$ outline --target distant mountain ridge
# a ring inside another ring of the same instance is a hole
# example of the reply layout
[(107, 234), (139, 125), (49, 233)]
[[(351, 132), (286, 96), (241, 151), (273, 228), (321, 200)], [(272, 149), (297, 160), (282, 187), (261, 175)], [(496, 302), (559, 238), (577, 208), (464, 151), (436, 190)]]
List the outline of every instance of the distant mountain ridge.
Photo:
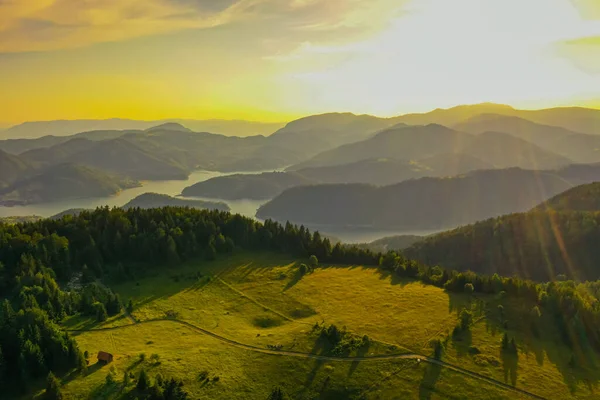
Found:
[(57, 136), (67, 136), (89, 131), (106, 130), (145, 130), (162, 124), (171, 123), (180, 124), (193, 131), (207, 131), (230, 136), (268, 135), (283, 126), (283, 123), (268, 123), (237, 120), (225, 120), (211, 119), (207, 120), (173, 119), (148, 121), (114, 118), (113, 119), (97, 120), (90, 119), (70, 120), (38, 121), (25, 122), (0, 131), (0, 139), (32, 139), (50, 135)]
[(430, 176), (452, 176), (480, 169), (491, 169), (492, 165), (469, 156), (443, 154), (412, 162), (384, 158), (363, 160), (347, 164), (323, 167), (305, 168), (297, 171), (277, 172), (270, 172), (258, 174), (239, 174), (216, 177), (193, 185), (184, 189), (182, 195), (191, 196), (228, 199), (232, 200), (241, 199), (271, 199), (290, 187), (322, 184), (345, 183), (364, 183), (376, 185), (389, 185), (406, 180)]
[(559, 107), (535, 110), (520, 110), (507, 105), (491, 103), (484, 103), (472, 105), (462, 105), (446, 109), (437, 109), (430, 112), (401, 115), (395, 118), (396, 121), (410, 125), (423, 125), (435, 123), (451, 127), (481, 114), (495, 114), (522, 118), (539, 124), (560, 127), (577, 132), (600, 135), (600, 109), (577, 107)]
[(308, 186), (291, 188), (264, 205), (257, 212), (258, 218), (334, 227), (354, 226), (368, 227), (376, 229), (421, 230), (445, 229), (508, 213), (528, 210), (546, 199), (571, 187), (570, 183), (554, 173), (510, 168), (512, 169), (475, 171), (462, 176), (450, 178), (424, 178), (405, 181), (395, 185), (379, 187), (357, 184)]
[(410, 160), (421, 159), (451, 152), (455, 154), (462, 154), (483, 160), (494, 168), (501, 168), (518, 167), (528, 169), (552, 169), (573, 163), (567, 158), (548, 151), (527, 141), (503, 132), (487, 132), (476, 135), (462, 132), (437, 124), (418, 126), (397, 126), (381, 131), (369, 139), (344, 145), (328, 151), (323, 152), (306, 161), (300, 163), (289, 168), (291, 170), (297, 170), (309, 167), (319, 167), (339, 165), (366, 159), (383, 157)]

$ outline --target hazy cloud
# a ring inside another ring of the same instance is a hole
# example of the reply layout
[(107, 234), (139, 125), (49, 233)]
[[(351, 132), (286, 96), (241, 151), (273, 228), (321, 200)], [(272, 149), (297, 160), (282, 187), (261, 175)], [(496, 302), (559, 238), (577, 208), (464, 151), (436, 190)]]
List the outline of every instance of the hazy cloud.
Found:
[[(318, 39), (323, 41), (348, 39), (381, 28), (385, 21), (393, 17), (401, 2), (390, 0), (371, 0), (367, 2), (360, 0), (26, 0), (0, 0), (0, 52), (44, 51), (85, 46), (94, 43), (116, 41), (189, 29), (208, 28), (236, 22), (267, 24), (275, 40), (296, 36), (307, 35), (309, 40)], [(298, 43), (308, 40), (304, 37), (298, 39)]]

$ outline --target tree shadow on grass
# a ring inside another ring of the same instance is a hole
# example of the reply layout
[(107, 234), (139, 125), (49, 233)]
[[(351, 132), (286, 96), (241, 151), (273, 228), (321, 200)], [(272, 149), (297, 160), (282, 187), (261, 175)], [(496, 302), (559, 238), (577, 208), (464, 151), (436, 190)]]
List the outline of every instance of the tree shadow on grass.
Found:
[(432, 394), (436, 391), (435, 386), (441, 374), (442, 366), (434, 363), (429, 363), (425, 368), (425, 372), (419, 386), (419, 400), (427, 400), (431, 399)]
[[(356, 357), (365, 357), (368, 353), (370, 346), (370, 342), (367, 342), (367, 344), (362, 346), (357, 350)], [(358, 367), (360, 363), (360, 361), (353, 361), (349, 369), (348, 374), (347, 376), (350, 377), (355, 371)]]
[(472, 344), (472, 333), (470, 329), (454, 333), (450, 335), (453, 347), (456, 351), (459, 358), (469, 355), (471, 350)]
[(295, 268), (294, 274), (290, 280), (286, 285), (283, 290), (283, 292), (287, 291), (288, 290), (297, 284), (307, 273), (301, 273), (300, 268), (296, 268), (295, 266), (291, 268)]
[(509, 383), (513, 386), (516, 386), (517, 382), (518, 372), (518, 354), (513, 354), (506, 351), (500, 350), (500, 357), (502, 361), (502, 365), (504, 374), (504, 379), (505, 383)]

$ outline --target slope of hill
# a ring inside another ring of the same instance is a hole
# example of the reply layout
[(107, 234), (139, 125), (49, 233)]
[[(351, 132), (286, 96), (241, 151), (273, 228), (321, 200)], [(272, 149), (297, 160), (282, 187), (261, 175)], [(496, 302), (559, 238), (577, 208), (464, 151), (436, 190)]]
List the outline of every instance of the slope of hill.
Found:
[(74, 163), (84, 165), (135, 179), (146, 180), (175, 179), (185, 179), (189, 173), (187, 169), (173, 162), (164, 159), (140, 148), (131, 142), (122, 138), (97, 142), (86, 139), (77, 138), (49, 148), (37, 149), (26, 152), (21, 155), (23, 159), (39, 162), (49, 166), (64, 163)]
[(394, 127), (379, 133), (370, 139), (346, 145), (320, 153), (315, 157), (289, 168), (295, 170), (311, 167), (327, 166), (345, 164), (365, 159), (385, 157), (409, 160), (417, 160), (449, 153), (466, 155), (482, 160), (498, 168), (519, 167), (524, 168), (549, 169), (568, 164), (570, 160), (506, 133), (492, 132), (479, 135), (473, 135), (453, 130), (444, 126), (433, 124), (423, 126)]
[(169, 206), (178, 207), (186, 207), (224, 211), (231, 211), (228, 205), (222, 202), (215, 202), (199, 200), (183, 199), (178, 198), (162, 194), (154, 193), (145, 193), (133, 199), (122, 207), (126, 209), (131, 208), (157, 208)]
[(375, 185), (387, 185), (397, 183), (405, 180), (429, 176), (438, 176), (455, 175), (478, 169), (483, 169), (491, 165), (472, 157), (464, 155), (444, 154), (415, 162), (408, 162), (386, 158), (364, 160), (348, 164), (324, 167), (307, 168), (295, 171), (254, 174), (240, 174), (218, 177), (199, 183), (185, 189), (182, 194), (186, 196), (192, 196), (229, 199), (271, 199), (290, 187), (329, 183), (367, 183)]
[(480, 159), (470, 155), (459, 153), (443, 153), (418, 160), (416, 164), (425, 167), (427, 173), (423, 176), (451, 176), (458, 175), (477, 170), (494, 169), (494, 165), (489, 162)]
[(488, 275), (496, 273), (505, 276), (514, 276), (542, 281), (555, 280), (561, 274), (573, 279), (584, 280), (595, 280), (600, 278), (600, 255), (596, 245), (589, 245), (600, 241), (600, 212), (560, 211), (545, 211), (537, 209), (529, 212), (513, 214), (487, 220), (429, 237), (404, 250), (405, 256), (433, 265), (462, 270), (469, 270)]
[(540, 204), (536, 209), (541, 210), (568, 211), (587, 211), (600, 212), (600, 183), (596, 182), (577, 186), (553, 197)]
[(575, 162), (586, 163), (600, 161), (600, 134), (583, 134), (560, 127), (538, 124), (519, 117), (493, 114), (482, 114), (454, 126), (455, 129), (475, 134), (491, 131), (504, 132), (538, 145), (542, 148), (568, 158)]
[(470, 105), (463, 105), (447, 109), (439, 109), (426, 113), (403, 115), (395, 118), (396, 121), (412, 125), (424, 125), (434, 123), (450, 126), (456, 125), (481, 114), (495, 114), (522, 118), (540, 124), (564, 128), (576, 132), (599, 135), (600, 110), (578, 107), (564, 107), (536, 110), (519, 110), (507, 105), (488, 103)]
[(424, 239), (424, 236), (412, 235), (399, 235), (395, 236), (384, 237), (373, 241), (368, 243), (362, 243), (356, 245), (360, 248), (368, 249), (374, 252), (378, 252), (385, 253), (389, 251), (398, 251), (403, 250), (420, 241)]
[(208, 131), (226, 135), (249, 136), (249, 135), (270, 134), (281, 127), (282, 123), (267, 123), (236, 120), (201, 120), (173, 119), (158, 121), (145, 121), (122, 119), (115, 118), (106, 120), (71, 120), (37, 121), (26, 122), (0, 131), (0, 139), (29, 139), (38, 138), (49, 135), (60, 136), (67, 136), (82, 132), (102, 130), (106, 131), (127, 130), (144, 130), (165, 123), (175, 123), (180, 124), (195, 131)]
[(13, 154), (20, 154), (32, 150), (52, 147), (69, 141), (73, 139), (86, 139), (92, 141), (98, 141), (115, 139), (129, 133), (143, 132), (138, 130), (98, 130), (94, 131), (88, 131), (79, 133), (69, 136), (45, 136), (33, 139), (14, 139), (0, 140), (0, 149)]
[(571, 164), (571, 160), (552, 152), (543, 149), (536, 145), (506, 133), (498, 132), (486, 132), (475, 136), (469, 141), (464, 142), (458, 146), (461, 152), (475, 156), (495, 166), (495, 168), (504, 168), (517, 167), (525, 169), (556, 169)]
[(461, 105), (447, 109), (438, 109), (424, 113), (415, 113), (402, 115), (396, 118), (397, 121), (409, 125), (426, 125), (434, 123), (451, 127), (461, 122), (477, 116), (481, 114), (490, 114), (513, 115), (518, 111), (508, 105), (489, 103), (482, 103), (471, 105)]
[[(21, 143), (21, 148), (32, 147), (33, 149), (22, 153), (23, 158), (50, 165), (66, 162), (78, 163), (143, 180), (184, 179), (192, 170), (199, 169), (229, 171), (275, 169), (303, 159), (303, 155), (294, 150), (291, 145), (286, 148), (274, 146), (264, 136), (255, 136), (242, 138), (206, 133), (191, 132), (183, 126), (173, 123), (169, 123), (142, 131), (130, 131), (88, 132), (76, 135), (66, 141), (58, 137), (59, 143), (51, 147), (37, 148), (36, 143)], [(104, 140), (94, 140), (102, 137), (109, 138)], [(39, 139), (29, 142), (37, 142), (43, 139)]]
[(491, 131), (508, 133), (512, 135), (541, 146), (546, 142), (554, 141), (577, 133), (561, 127), (552, 126), (539, 124), (516, 116), (511, 116), (495, 114), (480, 114), (471, 118), (454, 125), (453, 128), (457, 130), (474, 134), (478, 134)]
[(269, 137), (269, 141), (275, 145), (295, 148), (302, 151), (311, 156), (325, 150), (345, 144), (363, 140), (382, 130), (395, 124), (394, 119), (385, 119), (367, 115), (357, 115), (349, 113), (331, 113), (311, 116), (292, 121)]
[(39, 174), (18, 181), (0, 191), (0, 202), (8, 205), (38, 203), (81, 198), (102, 197), (118, 193), (121, 189), (138, 186), (138, 182), (128, 181), (110, 176), (100, 171), (79, 165), (67, 164), (62, 164), (44, 170), (40, 170)]
[(256, 215), (263, 219), (271, 218), (280, 221), (289, 221), (321, 226), (363, 226), (377, 228), (410, 229), (443, 229), (503, 214), (528, 210), (548, 198), (571, 187), (570, 183), (552, 173), (514, 169), (475, 171), (463, 176), (448, 178), (425, 178), (407, 181), (391, 186), (377, 187), (357, 184), (339, 185), (322, 185), (291, 188), (261, 207)]
[(269, 199), (277, 195), (287, 188), (297, 186), (314, 183), (309, 179), (297, 173), (274, 172), (251, 175), (237, 174), (214, 178), (201, 182), (195, 184), (186, 188), (182, 192), (183, 196), (216, 198), (232, 200), (239, 199)]
[(27, 174), (31, 173), (32, 169), (33, 169), (31, 164), (22, 158), (14, 155), (12, 155), (0, 150), (0, 189), (9, 185)]
[(568, 181), (574, 186), (600, 181), (600, 163), (596, 163), (594, 164), (573, 164), (556, 170), (555, 173), (562, 178)]

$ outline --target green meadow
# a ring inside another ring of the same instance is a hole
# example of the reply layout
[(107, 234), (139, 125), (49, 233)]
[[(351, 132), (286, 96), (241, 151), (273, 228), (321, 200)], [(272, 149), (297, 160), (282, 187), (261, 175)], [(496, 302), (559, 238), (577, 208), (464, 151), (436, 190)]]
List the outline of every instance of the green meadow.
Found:
[[(134, 281), (110, 286), (125, 303), (132, 299), (133, 309), (129, 316), (125, 311), (101, 324), (77, 315), (66, 320), (62, 327), (72, 331), (81, 349), (90, 353), (88, 373), (64, 378), (63, 391), (67, 399), (131, 399), (135, 380), (142, 367), (153, 380), (157, 375), (182, 379), (191, 398), (266, 399), (274, 387), (280, 387), (290, 398), (373, 399), (434, 399), (595, 398), (600, 372), (582, 371), (570, 365), (571, 351), (555, 341), (546, 343), (533, 337), (525, 327), (529, 305), (516, 303), (502, 297), (447, 293), (442, 289), (419, 282), (395, 278), (374, 267), (323, 265), (304, 275), (299, 273), (299, 261), (272, 253), (239, 253), (214, 261), (191, 262), (177, 268), (152, 271)], [(334, 325), (349, 339), (363, 344), (337, 351), (324, 344), (319, 334), (322, 329)], [(463, 309), (472, 310), (473, 321), (469, 331), (458, 336), (451, 334)], [(506, 332), (518, 346), (518, 357), (508, 359), (501, 353), (501, 339)], [(96, 363), (96, 353), (102, 350), (114, 354), (115, 360), (107, 365)], [(432, 341), (438, 339), (444, 344), (440, 364), (433, 360)], [(544, 329), (553, 329), (548, 319)], [(125, 375), (129, 376), (130, 384), (124, 385)], [(498, 305), (504, 310), (500, 316)]]

